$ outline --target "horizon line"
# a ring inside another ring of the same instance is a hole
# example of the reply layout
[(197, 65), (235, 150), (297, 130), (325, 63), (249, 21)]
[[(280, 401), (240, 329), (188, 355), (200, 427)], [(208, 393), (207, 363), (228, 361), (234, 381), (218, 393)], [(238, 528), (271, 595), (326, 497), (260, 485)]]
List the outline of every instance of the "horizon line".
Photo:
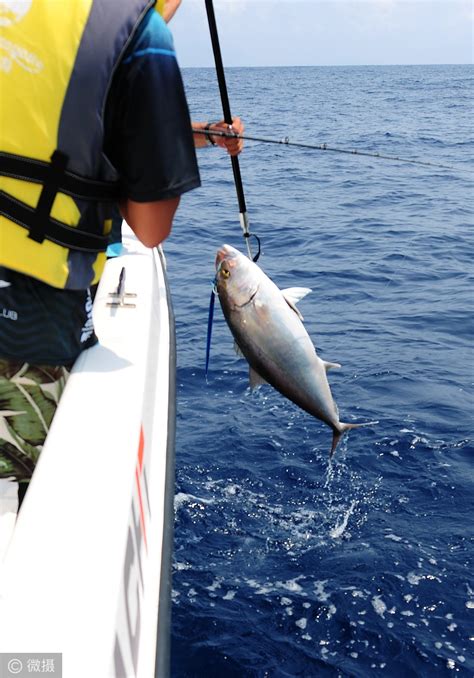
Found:
[[(424, 63), (400, 63), (378, 64), (374, 63), (360, 64), (299, 64), (249, 65), (226, 65), (224, 69), (243, 68), (333, 68), (384, 67), (392, 67), (433, 66), (473, 66), (474, 62)], [(180, 65), (180, 69), (211, 69), (215, 70), (215, 65), (198, 66)]]

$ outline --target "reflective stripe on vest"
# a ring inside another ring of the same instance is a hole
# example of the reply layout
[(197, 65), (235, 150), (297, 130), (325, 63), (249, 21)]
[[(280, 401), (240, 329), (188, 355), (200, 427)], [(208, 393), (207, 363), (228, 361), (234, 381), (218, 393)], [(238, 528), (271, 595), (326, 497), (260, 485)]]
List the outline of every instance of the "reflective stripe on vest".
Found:
[(154, 4), (153, 0), (24, 0), (20, 3), (0, 2), (0, 87), (2, 102), (0, 109), (0, 264), (60, 288), (83, 289), (99, 280), (105, 261), (107, 234), (110, 229), (111, 201), (115, 199), (116, 172), (102, 153), (103, 139), (103, 120), (107, 94), (114, 71), (144, 14)]

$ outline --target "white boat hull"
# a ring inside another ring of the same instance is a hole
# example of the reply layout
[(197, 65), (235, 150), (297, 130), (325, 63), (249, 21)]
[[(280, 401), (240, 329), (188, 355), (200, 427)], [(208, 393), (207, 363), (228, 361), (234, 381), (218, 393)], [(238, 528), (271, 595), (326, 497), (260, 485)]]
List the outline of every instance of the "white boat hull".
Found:
[[(139, 677), (166, 676), (169, 670), (171, 567), (173, 528), (175, 390), (175, 354), (174, 329), (162, 253), (142, 247), (127, 228), (124, 240), (124, 255), (108, 261), (94, 304), (94, 321), (100, 343), (79, 356), (66, 387), (22, 508), (2, 567), (0, 595), (0, 649), (4, 652), (62, 652), (63, 678)], [(138, 296), (123, 298), (124, 306), (110, 307), (115, 298), (108, 295), (116, 289), (122, 267), (126, 270), (125, 291)]]

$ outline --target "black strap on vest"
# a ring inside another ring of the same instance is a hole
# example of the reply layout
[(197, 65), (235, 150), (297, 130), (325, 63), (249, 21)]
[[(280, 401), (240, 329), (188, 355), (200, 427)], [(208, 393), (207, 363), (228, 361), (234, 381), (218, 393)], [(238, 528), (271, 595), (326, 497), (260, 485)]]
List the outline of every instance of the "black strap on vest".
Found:
[[(99, 181), (86, 178), (64, 169), (58, 190), (74, 198), (102, 202), (116, 202), (119, 197), (119, 182), (111, 182)], [(45, 184), (50, 176), (51, 163), (10, 154), (0, 151), (0, 175), (32, 182)], [(61, 151), (54, 151), (52, 158), (57, 153)]]
[[(108, 236), (98, 235), (83, 231), (78, 228), (70, 226), (48, 216), (45, 218), (44, 225), (45, 238), (57, 244), (67, 248), (87, 252), (100, 252), (106, 250), (108, 242)], [(0, 214), (1, 214), (29, 231), (31, 230), (31, 226), (35, 221), (35, 209), (0, 191)]]
[(68, 158), (62, 151), (55, 150), (49, 163), (0, 152), (0, 175), (42, 184), (43, 186), (36, 209), (0, 190), (0, 213), (29, 231), (29, 237), (40, 244), (45, 238), (67, 248), (90, 252), (105, 251), (109, 237), (87, 232), (53, 219), (50, 215), (55, 198), (58, 192), (64, 193), (78, 199), (102, 202), (116, 202), (119, 196), (118, 183), (91, 180), (80, 176), (66, 170)]
[(51, 210), (67, 165), (68, 159), (66, 155), (57, 150), (53, 152), (47, 178), (44, 184), (34, 213), (34, 217), (29, 229), (29, 237), (36, 242), (41, 243), (44, 241)]

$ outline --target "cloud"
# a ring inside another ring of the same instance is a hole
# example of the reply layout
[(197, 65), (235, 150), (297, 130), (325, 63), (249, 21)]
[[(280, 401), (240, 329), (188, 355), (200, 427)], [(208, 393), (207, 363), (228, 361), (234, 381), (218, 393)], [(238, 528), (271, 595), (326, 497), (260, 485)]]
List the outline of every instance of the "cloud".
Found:
[(233, 16), (245, 14), (248, 8), (245, 6), (249, 3), (244, 2), (246, 1), (230, 0), (215, 0), (213, 4), (215, 5), (216, 12), (225, 12)]
[[(214, 0), (221, 45), (225, 66), (386, 64), (433, 63), (470, 63), (472, 59), (472, 20), (473, 8), (470, 0)], [(181, 65), (213, 66), (204, 0), (185, 0), (171, 26), (175, 35)]]

